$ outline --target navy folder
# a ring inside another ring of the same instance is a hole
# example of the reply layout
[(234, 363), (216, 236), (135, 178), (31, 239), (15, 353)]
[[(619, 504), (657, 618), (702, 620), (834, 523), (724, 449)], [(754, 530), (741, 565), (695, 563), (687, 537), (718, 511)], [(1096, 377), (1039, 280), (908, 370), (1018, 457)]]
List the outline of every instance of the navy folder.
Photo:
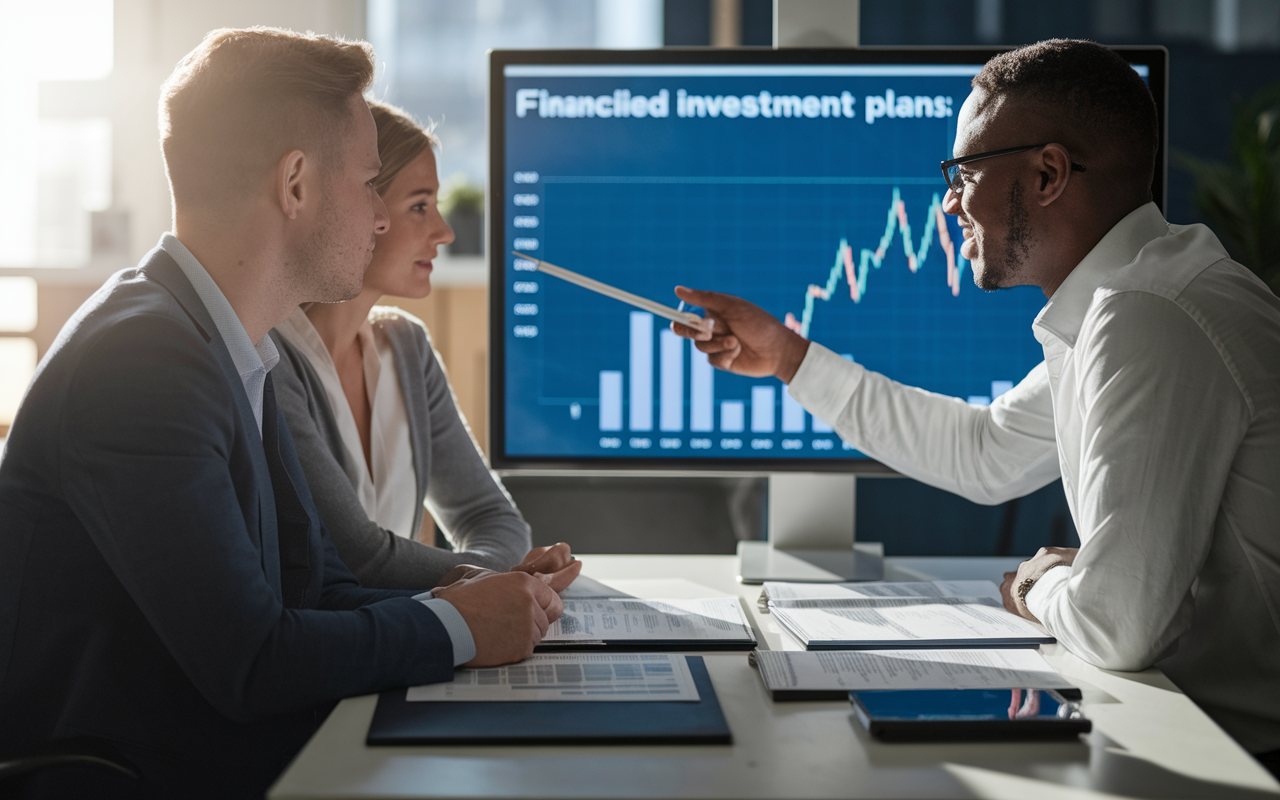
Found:
[(381, 693), (366, 740), (369, 746), (437, 745), (596, 744), (731, 744), (733, 740), (702, 658), (689, 655), (688, 664), (700, 697), (699, 702), (627, 701), (455, 702), (407, 702), (404, 688)]

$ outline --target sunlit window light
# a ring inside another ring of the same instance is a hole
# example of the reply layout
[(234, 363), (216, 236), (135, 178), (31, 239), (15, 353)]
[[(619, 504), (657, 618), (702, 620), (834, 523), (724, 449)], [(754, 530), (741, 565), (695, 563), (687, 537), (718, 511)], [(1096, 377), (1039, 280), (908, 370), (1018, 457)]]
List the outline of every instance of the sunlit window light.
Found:
[(0, 277), (0, 332), (9, 333), (27, 333), (33, 331), (37, 323), (37, 285), (34, 279), (27, 277)]
[(42, 81), (88, 81), (105, 79), (111, 73), (113, 62), (113, 0), (0, 0), (0, 30), (23, 32), (9, 38), (0, 50), (0, 107), (5, 108), (4, 125), (0, 126), (0, 266), (21, 268), (39, 266), (82, 266), (89, 256), (89, 212), (110, 205), (110, 123), (105, 120), (40, 120), (38, 116), (39, 86)]
[(0, 337), (0, 426), (7, 427), (11, 425), (21, 400), (35, 372), (37, 364), (37, 347), (34, 340), (26, 337)]

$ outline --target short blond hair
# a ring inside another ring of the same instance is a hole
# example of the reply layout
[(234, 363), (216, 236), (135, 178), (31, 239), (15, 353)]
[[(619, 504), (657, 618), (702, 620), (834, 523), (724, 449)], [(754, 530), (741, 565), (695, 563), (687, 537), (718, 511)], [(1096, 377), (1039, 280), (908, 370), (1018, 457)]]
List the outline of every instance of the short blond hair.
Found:
[(383, 102), (371, 100), (368, 103), (377, 127), (377, 145), (382, 167), (373, 185), (379, 195), (384, 195), (396, 176), (410, 163), (429, 148), (435, 150), (439, 148), (440, 142), (433, 132), (434, 124), (424, 125), (403, 109)]
[(287, 153), (295, 149), (316, 157), (323, 170), (341, 166), (342, 142), (351, 123), (350, 99), (361, 95), (371, 83), (374, 67), (372, 47), (366, 43), (280, 29), (256, 27), (212, 30), (197, 47), (182, 59), (162, 86), (159, 107), (160, 139), (174, 204), (216, 208), (240, 200)]

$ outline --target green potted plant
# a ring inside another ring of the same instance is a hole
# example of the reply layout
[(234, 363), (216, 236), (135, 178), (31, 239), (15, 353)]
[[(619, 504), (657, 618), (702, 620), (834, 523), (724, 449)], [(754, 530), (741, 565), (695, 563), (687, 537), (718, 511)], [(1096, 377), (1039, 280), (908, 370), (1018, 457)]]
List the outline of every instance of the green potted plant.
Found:
[(440, 206), (441, 212), (454, 231), (455, 240), (449, 247), (449, 253), (456, 255), (481, 255), (483, 251), (483, 223), (484, 193), (482, 188), (470, 184), (463, 175), (459, 175), (448, 181)]
[(1174, 153), (1175, 161), (1195, 177), (1194, 202), (1234, 259), (1252, 270), (1280, 295), (1280, 87), (1279, 83), (1265, 87), (1235, 108), (1228, 163), (1216, 163), (1196, 158), (1184, 153)]

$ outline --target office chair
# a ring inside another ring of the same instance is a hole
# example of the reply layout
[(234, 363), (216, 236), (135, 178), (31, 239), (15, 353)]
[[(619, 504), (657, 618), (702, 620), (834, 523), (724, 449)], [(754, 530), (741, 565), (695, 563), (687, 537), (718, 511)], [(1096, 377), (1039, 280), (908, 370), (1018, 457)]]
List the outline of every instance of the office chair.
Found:
[(0, 754), (0, 789), (8, 786), (19, 778), (44, 770), (64, 766), (89, 766), (111, 771), (135, 780), (139, 777), (136, 770), (108, 740), (87, 736), (60, 740), (31, 747), (17, 753)]

